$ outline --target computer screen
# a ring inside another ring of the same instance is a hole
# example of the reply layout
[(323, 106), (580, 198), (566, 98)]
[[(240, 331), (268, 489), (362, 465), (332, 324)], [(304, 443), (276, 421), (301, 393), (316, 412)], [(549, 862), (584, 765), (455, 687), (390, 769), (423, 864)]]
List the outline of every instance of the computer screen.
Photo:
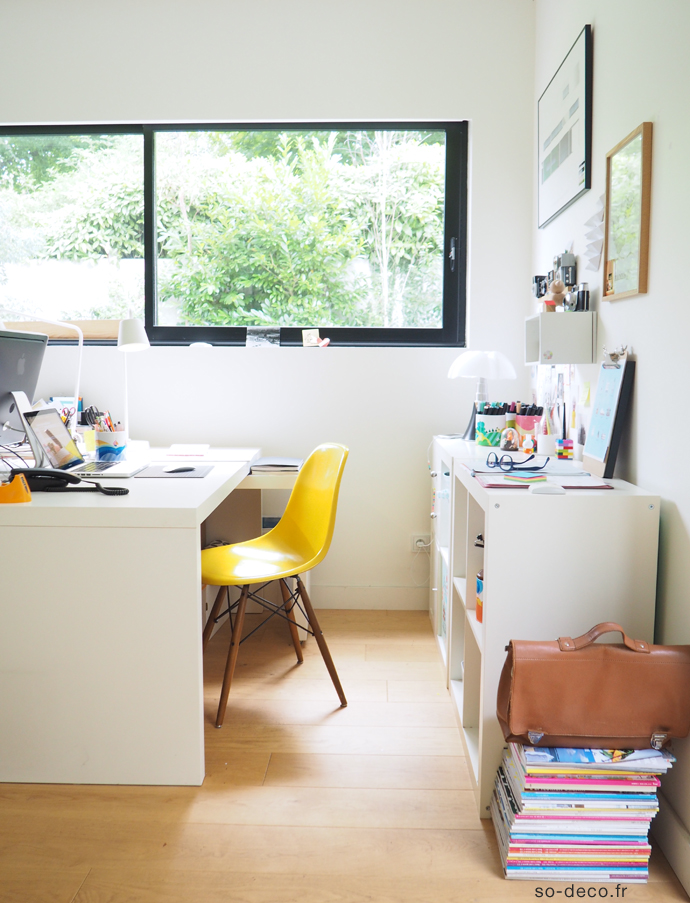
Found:
[(49, 461), (52, 468), (61, 469), (66, 469), (76, 464), (83, 464), (84, 460), (57, 410), (53, 408), (44, 409), (25, 413), (25, 418)]
[(23, 391), (31, 403), (34, 397), (45, 350), (49, 337), (43, 334), (0, 330), (0, 443), (4, 444), (19, 441), (24, 431), (21, 420), (10, 393), (14, 391)]

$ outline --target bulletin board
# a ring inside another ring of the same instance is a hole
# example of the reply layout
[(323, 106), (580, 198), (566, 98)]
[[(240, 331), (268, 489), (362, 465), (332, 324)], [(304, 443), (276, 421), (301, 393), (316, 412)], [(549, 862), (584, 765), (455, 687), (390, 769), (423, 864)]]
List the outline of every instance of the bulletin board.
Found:
[(597, 476), (609, 479), (613, 477), (617, 455), (631, 397), (634, 378), (635, 362), (627, 359), (616, 364), (606, 363), (601, 364), (592, 414), (584, 449), (583, 459), (584, 467)]

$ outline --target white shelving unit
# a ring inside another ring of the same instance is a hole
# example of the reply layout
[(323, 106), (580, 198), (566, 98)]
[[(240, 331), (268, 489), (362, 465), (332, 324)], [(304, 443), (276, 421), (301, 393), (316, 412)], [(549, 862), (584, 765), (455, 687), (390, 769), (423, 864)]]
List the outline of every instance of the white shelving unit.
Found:
[(448, 630), (451, 592), (451, 576), (452, 572), (450, 547), (451, 529), (452, 448), (434, 443), (431, 461), (431, 477), (432, 481), (431, 498), (431, 572), (429, 602), (429, 612), (443, 661), (447, 664), (448, 656)]
[(525, 363), (553, 365), (591, 363), (596, 360), (596, 313), (592, 311), (558, 313), (540, 313), (525, 320)]
[[(610, 480), (615, 489), (570, 491), (560, 496), (530, 494), (525, 487), (491, 491), (481, 487), (470, 473), (475, 456), (474, 443), (436, 438), (433, 444), (432, 473), (450, 480), (449, 524), (440, 517), (438, 493), (434, 520), (435, 528), (432, 558), (430, 612), (447, 672), (447, 685), (456, 709), (480, 816), (489, 817), (488, 807), (504, 741), (495, 713), (498, 680), (506, 657), (505, 647), (511, 639), (554, 639), (562, 635), (578, 636), (600, 621), (619, 621), (631, 636), (653, 641), (660, 498), (621, 480)], [(476, 573), (484, 568), (484, 607), (482, 624), (475, 619)], [(447, 609), (443, 634), (440, 579), (447, 549)], [(485, 548), (476, 548), (473, 541), (482, 532)]]

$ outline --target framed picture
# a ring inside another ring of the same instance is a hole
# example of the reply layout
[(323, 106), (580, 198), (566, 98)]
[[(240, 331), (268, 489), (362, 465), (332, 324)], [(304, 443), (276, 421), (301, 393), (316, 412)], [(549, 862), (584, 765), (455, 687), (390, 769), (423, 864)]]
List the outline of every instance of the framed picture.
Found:
[(583, 461), (585, 469), (600, 477), (608, 479), (612, 478), (627, 412), (631, 398), (635, 367), (635, 361), (624, 359), (617, 363), (605, 363), (601, 364), (592, 414), (583, 453)]
[(604, 296), (610, 301), (647, 292), (648, 274), (651, 185), (652, 122), (644, 122), (607, 154), (604, 257), (605, 261)]
[(585, 26), (538, 101), (538, 227), (544, 227), (591, 187), (592, 82), (592, 33), (590, 24)]

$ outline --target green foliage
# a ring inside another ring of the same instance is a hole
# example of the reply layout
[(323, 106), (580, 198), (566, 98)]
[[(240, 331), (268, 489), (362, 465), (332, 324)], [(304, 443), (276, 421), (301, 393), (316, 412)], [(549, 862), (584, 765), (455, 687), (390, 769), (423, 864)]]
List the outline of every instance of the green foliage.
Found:
[(440, 325), (442, 274), (437, 265), (443, 254), (443, 225), (444, 189), (442, 173), (443, 147), (424, 144), (417, 135), (398, 132), (357, 133), (358, 146), (351, 148), (352, 163), (349, 192), (362, 232), (367, 237), (368, 255), (373, 274), (379, 326)]
[(72, 155), (73, 167), (71, 171), (55, 179), (44, 191), (46, 203), (59, 213), (51, 219), (46, 230), (46, 247), (45, 256), (59, 259), (140, 258), (144, 256), (143, 160), (141, 139), (135, 136), (122, 138), (116, 148), (109, 148), (96, 153), (90, 150), (75, 150)]
[(78, 158), (74, 156), (74, 150), (81, 148), (96, 150), (110, 146), (112, 142), (112, 136), (45, 135), (47, 136), (0, 136), (0, 187), (7, 187), (17, 191), (31, 191), (60, 174), (74, 169), (78, 164)]
[(216, 171), (216, 181), (198, 186), (180, 218), (190, 228), (168, 230), (163, 243), (166, 255), (175, 259), (176, 265), (171, 277), (160, 284), (160, 300), (179, 302), (184, 324), (235, 325), (259, 324), (304, 325), (365, 325), (366, 311), (359, 306), (364, 296), (362, 283), (347, 268), (360, 255), (359, 235), (343, 202), (339, 174), (333, 163), (331, 144), (308, 143), (302, 136), (282, 137), (279, 158), (228, 159), (229, 166)]

